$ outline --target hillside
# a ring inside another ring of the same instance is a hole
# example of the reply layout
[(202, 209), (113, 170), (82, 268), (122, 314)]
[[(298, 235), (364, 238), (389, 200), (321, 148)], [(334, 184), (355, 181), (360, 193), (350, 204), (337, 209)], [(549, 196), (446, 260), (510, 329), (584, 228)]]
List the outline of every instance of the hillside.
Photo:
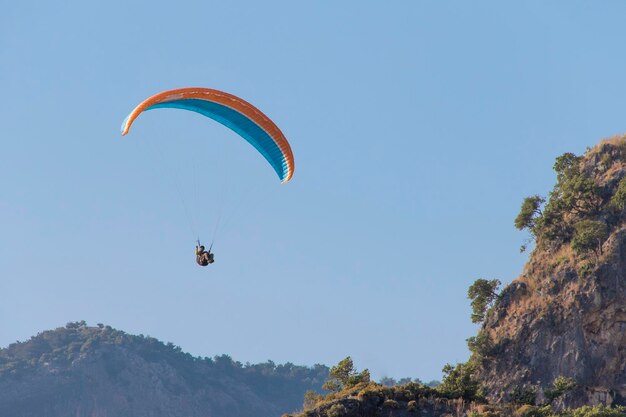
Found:
[(90, 327), (81, 322), (70, 323), (65, 327), (43, 332), (22, 343), (16, 343), (0, 350), (0, 416), (5, 417), (103, 417), (107, 416), (126, 417), (276, 417), (287, 411), (300, 409), (305, 390), (320, 390), (329, 370), (320, 364), (310, 368), (290, 364), (276, 365), (272, 362), (242, 365), (225, 355), (209, 358), (193, 357), (171, 343), (166, 344), (150, 337), (130, 335), (107, 326)]
[(475, 350), (473, 357), (478, 366), (478, 376), (492, 401), (507, 402), (520, 393), (534, 393), (537, 402), (545, 401), (555, 380), (568, 377), (576, 387), (561, 399), (563, 405), (578, 406), (585, 404), (626, 404), (626, 139), (621, 136), (602, 142), (582, 155), (564, 154), (556, 160), (557, 184), (543, 204), (528, 204), (539, 201), (536, 196), (527, 198), (517, 221), (518, 227), (528, 229), (535, 239), (536, 245), (521, 275), (504, 289), (487, 315), (480, 334), (486, 340), (481, 348)]

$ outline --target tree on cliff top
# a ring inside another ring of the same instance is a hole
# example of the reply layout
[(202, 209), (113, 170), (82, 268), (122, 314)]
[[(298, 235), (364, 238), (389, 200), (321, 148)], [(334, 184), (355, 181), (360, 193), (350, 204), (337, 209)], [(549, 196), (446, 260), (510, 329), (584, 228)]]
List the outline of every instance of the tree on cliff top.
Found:
[(370, 374), (368, 368), (359, 373), (355, 370), (352, 359), (348, 356), (330, 369), (328, 380), (324, 383), (323, 388), (332, 392), (337, 392), (342, 390), (345, 388), (349, 388), (360, 383), (370, 383)]
[[(621, 145), (604, 144), (604, 146), (590, 151), (585, 156), (578, 156), (572, 153), (566, 153), (556, 158), (553, 168), (557, 175), (557, 181), (548, 198), (536, 195), (525, 198), (522, 203), (520, 211), (513, 223), (518, 230), (528, 230), (540, 248), (554, 248), (569, 242), (577, 241), (574, 248), (578, 253), (592, 251), (598, 253), (597, 244), (598, 238), (603, 242), (608, 236), (609, 229), (605, 232), (590, 223), (579, 223), (585, 221), (617, 223), (616, 217), (623, 213), (626, 207), (626, 182), (623, 177), (617, 179), (621, 181), (600, 181), (599, 175), (606, 172), (611, 165), (618, 161), (626, 164), (626, 158)], [(594, 240), (593, 248), (589, 247), (587, 237), (592, 233)], [(615, 175), (623, 175), (618, 169)]]

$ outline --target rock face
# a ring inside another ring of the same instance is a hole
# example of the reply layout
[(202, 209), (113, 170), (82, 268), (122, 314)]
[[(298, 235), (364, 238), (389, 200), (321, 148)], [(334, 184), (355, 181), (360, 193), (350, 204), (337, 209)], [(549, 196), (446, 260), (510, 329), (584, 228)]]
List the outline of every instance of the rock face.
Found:
[(152, 338), (129, 335), (106, 326), (92, 327), (74, 323), (68, 327), (42, 333), (27, 342), (14, 344), (0, 351), (0, 416), (13, 417), (111, 417), (242, 417), (279, 416), (283, 413), (301, 408), (304, 392), (309, 389), (320, 390), (329, 370), (323, 366), (308, 368), (288, 364), (276, 366), (273, 362), (244, 366), (225, 355), (213, 359), (192, 357), (170, 343), (166, 345)]
[[(499, 402), (508, 401), (515, 389), (537, 391), (537, 401), (543, 401), (545, 392), (559, 376), (574, 378), (578, 387), (560, 399), (561, 405), (574, 406), (585, 404), (626, 404), (626, 223), (623, 209), (615, 206), (620, 182), (626, 175), (626, 161), (624, 150), (624, 138), (615, 138), (588, 151), (580, 162), (581, 171), (595, 186), (595, 191), (599, 205), (594, 211), (565, 213), (560, 220), (567, 226), (581, 220), (591, 220), (605, 224), (608, 232), (597, 250), (581, 253), (572, 249), (573, 236), (564, 238), (555, 244), (542, 244), (541, 237), (521, 276), (503, 290), (499, 299), (488, 314), (481, 330), (490, 336), (493, 346), (480, 362), (479, 378), (486, 387), (490, 399)], [(562, 197), (561, 190), (555, 190), (550, 198), (554, 199)]]

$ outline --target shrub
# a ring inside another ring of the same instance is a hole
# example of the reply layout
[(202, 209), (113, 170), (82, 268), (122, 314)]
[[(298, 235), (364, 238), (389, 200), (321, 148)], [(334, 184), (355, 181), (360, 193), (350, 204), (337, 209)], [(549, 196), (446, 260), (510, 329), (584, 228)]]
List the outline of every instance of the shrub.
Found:
[(623, 212), (626, 207), (626, 176), (619, 181), (617, 189), (615, 193), (610, 200), (609, 206), (613, 211), (618, 212)]
[(602, 245), (608, 237), (609, 232), (608, 227), (604, 222), (593, 220), (582, 220), (574, 225), (575, 230), (575, 234), (571, 244), (572, 248), (576, 253), (581, 254), (592, 251), (599, 257), (602, 253)]
[(398, 402), (392, 399), (388, 399), (384, 401), (383, 406), (389, 408), (393, 409), (397, 409), (400, 407)]
[(358, 393), (358, 397), (359, 397), (365, 400), (372, 400), (373, 398), (377, 398), (381, 401), (385, 396), (384, 392), (377, 388), (368, 386), (363, 389)]
[(478, 334), (467, 339), (467, 344), (469, 349), (473, 354), (482, 359), (489, 356), (493, 349), (493, 343), (488, 333), (481, 330)]
[(447, 398), (463, 398), (467, 400), (480, 400), (483, 396), (478, 382), (473, 377), (474, 365), (470, 362), (464, 364), (462, 363), (458, 364), (454, 367), (447, 363), (442, 370), (444, 374), (444, 381), (435, 389)]
[(586, 406), (567, 412), (563, 413), (563, 417), (626, 417), (626, 409), (623, 407), (619, 407), (613, 408), (603, 405), (599, 405), (594, 407)]
[(572, 378), (570, 377), (558, 376), (553, 383), (553, 387), (561, 392), (565, 393), (565, 392), (573, 390), (577, 385), (576, 381)]
[(577, 273), (580, 278), (585, 278), (589, 276), (593, 271), (595, 264), (592, 262), (587, 262), (589, 261), (582, 263), (577, 269)]
[(347, 410), (344, 405), (340, 404), (335, 404), (330, 407), (330, 408), (327, 413), (327, 417), (340, 417), (344, 416), (347, 412)]
[(537, 392), (537, 386), (532, 386), (516, 387), (512, 390), (510, 394), (510, 398), (511, 402), (518, 404), (535, 405), (536, 394)]
[(550, 417), (554, 416), (551, 407), (547, 406), (548, 407), (538, 407), (526, 404), (515, 410), (514, 417)]
[(305, 392), (304, 397), (303, 407), (305, 410), (309, 410), (313, 408), (323, 399), (322, 395), (312, 390), (309, 390)]
[(551, 402), (555, 399), (561, 396), (567, 392), (573, 390), (577, 385), (576, 381), (572, 378), (562, 376), (558, 376), (554, 381), (551, 388), (547, 389), (545, 393), (546, 398)]

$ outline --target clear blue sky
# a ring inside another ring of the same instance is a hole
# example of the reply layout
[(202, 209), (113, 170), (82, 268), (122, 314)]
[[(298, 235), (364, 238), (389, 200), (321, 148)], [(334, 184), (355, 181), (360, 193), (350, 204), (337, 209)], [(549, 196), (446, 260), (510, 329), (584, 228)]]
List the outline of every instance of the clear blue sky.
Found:
[[(374, 376), (439, 378), (442, 365), (467, 359), (466, 339), (477, 331), (469, 319), (468, 285), (481, 276), (509, 282), (518, 275), (527, 256), (517, 251), (525, 236), (511, 225), (524, 196), (548, 193), (554, 180), (553, 158), (566, 151), (581, 153), (602, 138), (626, 131), (626, 33), (623, 29), (624, 2), (528, 1), (434, 1), (379, 2), (268, 2), (142, 1), (3, 2), (0, 17), (0, 126), (0, 347), (74, 320), (105, 323), (129, 332), (147, 334), (176, 344), (195, 355), (229, 354), (237, 360), (332, 364), (351, 354), (358, 368), (369, 367)], [(142, 115), (124, 139), (119, 134), (120, 123), (137, 103), (160, 90), (188, 86), (204, 86), (232, 92), (255, 104), (276, 121), (291, 142), (297, 163), (293, 182), (280, 186), (273, 171), (252, 148), (223, 126), (195, 114), (172, 110), (157, 110)], [(194, 265), (193, 234), (209, 239), (222, 201), (225, 205), (224, 226), (216, 241), (216, 264), (204, 269)], [(194, 183), (205, 184), (196, 196)]]

